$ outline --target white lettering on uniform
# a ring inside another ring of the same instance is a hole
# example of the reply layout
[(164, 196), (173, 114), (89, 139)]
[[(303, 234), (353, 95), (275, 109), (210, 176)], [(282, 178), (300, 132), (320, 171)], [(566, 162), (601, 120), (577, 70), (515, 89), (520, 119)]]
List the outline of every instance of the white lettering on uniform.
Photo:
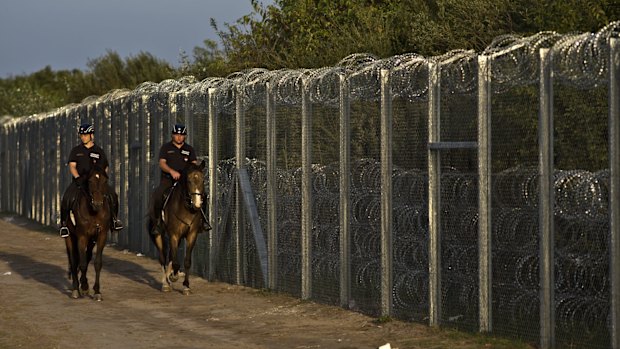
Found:
[(100, 158), (100, 154), (94, 153), (90, 153), (90, 157), (93, 158), (98, 159)]
[(181, 150), (181, 154), (183, 155), (187, 155), (187, 157), (190, 153), (189, 151), (185, 150)]

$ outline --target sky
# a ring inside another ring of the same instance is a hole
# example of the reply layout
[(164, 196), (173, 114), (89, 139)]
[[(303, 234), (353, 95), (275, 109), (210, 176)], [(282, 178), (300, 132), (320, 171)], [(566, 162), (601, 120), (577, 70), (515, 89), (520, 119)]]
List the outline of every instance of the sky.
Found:
[[(179, 58), (182, 51), (191, 57), (193, 47), (202, 46), (205, 39), (220, 40), (210, 24), (210, 18), (214, 18), (220, 29), (225, 29), (225, 23), (233, 23), (238, 19), (252, 12), (251, 0), (0, 0), (0, 78), (30, 74), (49, 66), (55, 71), (76, 69), (87, 70), (87, 61), (106, 55), (108, 51), (114, 51), (124, 59), (146, 51), (159, 59), (166, 60), (175, 67), (179, 66)], [(258, 0), (264, 5), (274, 4), (274, 0)]]

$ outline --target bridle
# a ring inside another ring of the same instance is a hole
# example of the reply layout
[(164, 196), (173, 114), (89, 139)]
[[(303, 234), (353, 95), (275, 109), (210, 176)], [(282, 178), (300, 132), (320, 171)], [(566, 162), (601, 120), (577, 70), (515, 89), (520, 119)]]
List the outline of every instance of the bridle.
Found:
[[(194, 191), (190, 191), (188, 187), (187, 182), (190, 175), (186, 174), (183, 179), (185, 181), (185, 185), (182, 185), (183, 194), (184, 200), (183, 200), (185, 208), (191, 211), (199, 210), (202, 205), (204, 201), (204, 193), (197, 189)], [(171, 192), (178, 186), (180, 181), (175, 181), (172, 187)], [(169, 194), (166, 198), (163, 206), (165, 207), (172, 194)]]
[(185, 179), (186, 181), (186, 188), (187, 186), (185, 203), (187, 208), (194, 210), (198, 209), (202, 206), (204, 193), (200, 191), (198, 187), (193, 191), (190, 191), (189, 188), (188, 184), (189, 174), (187, 174)]

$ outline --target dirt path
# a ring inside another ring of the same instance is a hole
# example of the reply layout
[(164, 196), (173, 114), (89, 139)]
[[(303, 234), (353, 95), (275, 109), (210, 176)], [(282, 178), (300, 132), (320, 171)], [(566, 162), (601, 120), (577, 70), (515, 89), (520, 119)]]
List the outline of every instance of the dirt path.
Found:
[[(434, 330), (425, 326), (395, 321), (379, 324), (372, 318), (339, 308), (299, 300), (288, 296), (264, 292), (259, 290), (216, 282), (212, 283), (197, 277), (192, 278), (193, 295), (185, 296), (179, 293), (181, 283), (175, 284), (175, 291), (168, 293), (160, 292), (158, 265), (154, 260), (108, 246), (104, 251), (104, 264), (101, 278), (103, 302), (96, 302), (87, 296), (76, 300), (70, 298), (70, 284), (66, 276), (66, 258), (63, 240), (49, 229), (19, 217), (2, 215), (0, 221), (0, 348), (288, 348), (376, 348), (389, 342), (392, 348), (515, 348), (514, 343), (452, 332)], [(94, 273), (91, 265), (89, 269), (92, 284)]]

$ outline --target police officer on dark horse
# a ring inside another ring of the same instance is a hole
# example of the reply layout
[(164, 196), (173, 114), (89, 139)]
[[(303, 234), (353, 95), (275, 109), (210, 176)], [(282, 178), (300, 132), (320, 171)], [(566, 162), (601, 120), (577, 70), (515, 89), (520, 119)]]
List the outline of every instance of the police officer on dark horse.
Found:
[(186, 243), (185, 259), (184, 263), (185, 273), (183, 294), (190, 294), (189, 279), (189, 270), (191, 266), (191, 255), (197, 236), (204, 228), (210, 229), (202, 206), (204, 191), (204, 173), (205, 161), (198, 165), (195, 150), (185, 142), (187, 131), (184, 125), (178, 124), (172, 128), (172, 140), (161, 146), (159, 156), (159, 166), (162, 172), (159, 187), (153, 192), (149, 206), (149, 219), (148, 228), (152, 240), (159, 252), (159, 258), (162, 269), (162, 291), (171, 291), (170, 281), (176, 281), (180, 265), (177, 260), (177, 254), (180, 240), (185, 239)]
[(187, 133), (186, 127), (181, 124), (175, 124), (172, 129), (171, 141), (162, 145), (160, 149), (159, 158), (159, 166), (161, 170), (160, 183), (153, 193), (153, 221), (156, 222), (155, 229), (161, 230), (161, 212), (163, 208), (165, 196), (168, 194), (174, 183), (180, 179), (182, 171), (188, 163), (197, 164), (197, 160), (196, 153), (193, 147), (185, 142)]
[[(68, 161), (69, 170), (72, 176), (72, 182), (66, 190), (61, 201), (61, 221), (60, 236), (64, 238), (68, 237), (70, 233), (67, 224), (70, 212), (76, 200), (77, 195), (79, 191), (86, 187), (87, 176), (95, 164), (107, 172), (108, 168), (108, 161), (103, 149), (94, 143), (94, 127), (90, 124), (84, 123), (79, 126), (78, 132), (81, 142), (71, 150)], [(117, 218), (119, 209), (118, 196), (110, 186), (106, 197), (108, 204), (111, 209), (111, 226), (113, 230), (118, 231), (123, 229), (122, 222)]]

